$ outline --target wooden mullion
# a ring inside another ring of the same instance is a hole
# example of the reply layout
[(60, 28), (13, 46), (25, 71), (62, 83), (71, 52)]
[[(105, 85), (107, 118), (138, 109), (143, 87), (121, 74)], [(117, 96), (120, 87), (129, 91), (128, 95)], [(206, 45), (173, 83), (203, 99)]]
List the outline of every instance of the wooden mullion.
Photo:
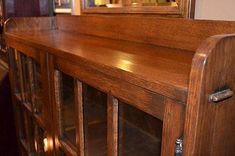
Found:
[(18, 70), (20, 78), (20, 91), (21, 93), (20, 94), (22, 98), (21, 97), (22, 101), (25, 101), (24, 91), (23, 76), (22, 67), (22, 63), (21, 56), (19, 52), (18, 53), (16, 49), (15, 51), (16, 56), (17, 55), (19, 62), (18, 60), (18, 64), (17, 67), (18, 65)]
[(33, 76), (33, 65), (32, 60), (33, 59), (29, 58), (27, 59), (28, 67), (28, 71), (30, 72), (25, 74), (29, 74), (30, 89), (30, 91), (31, 97), (30, 95), (31, 103), (31, 108), (33, 115), (34, 113), (35, 99), (35, 94), (34, 85), (35, 87), (34, 81), (35, 83)]
[(59, 139), (60, 147), (63, 151), (65, 153), (67, 154), (65, 155), (72, 156), (77, 156), (77, 154), (74, 149), (72, 145), (71, 147), (66, 141), (60, 140)]
[(57, 124), (56, 128), (56, 132), (59, 138), (62, 134), (61, 127), (61, 119), (60, 115), (61, 109), (61, 94), (60, 96), (61, 89), (61, 85), (60, 83), (61, 79), (61, 75), (60, 71), (56, 70), (55, 69), (54, 76), (55, 95), (56, 111), (56, 121), (57, 119), (56, 123), (57, 122), (56, 126)]
[(45, 124), (41, 117), (36, 114), (34, 114), (33, 118), (36, 124), (41, 127), (41, 128), (45, 130), (46, 129), (47, 129)]
[(108, 135), (107, 139), (108, 147), (108, 156), (117, 156), (118, 154), (118, 107), (119, 105), (118, 100), (109, 93), (108, 96), (108, 114), (107, 118), (108, 124)]
[(24, 54), (21, 58), (23, 59), (21, 60), (20, 58), (21, 62), (22, 74), (22, 81), (24, 92), (23, 91), (24, 98), (24, 102), (28, 104), (29, 100), (28, 102), (28, 91), (27, 93), (28, 86), (26, 85), (29, 85), (25, 82), (27, 82), (26, 79), (26, 75), (29, 73), (26, 73), (26, 68), (28, 68), (27, 64), (27, 60)]
[[(40, 118), (41, 117), (43, 121), (48, 123), (52, 120), (48, 120), (49, 117), (50, 119), (49, 113), (50, 115), (51, 109), (47, 104), (46, 106), (47, 101), (51, 101), (50, 98), (49, 94), (46, 92), (44, 91), (48, 90), (49, 92), (50, 88), (50, 84), (49, 83), (50, 81), (48, 77), (49, 72), (48, 74), (47, 56), (48, 55), (43, 52), (40, 52), (40, 57), (39, 61), (40, 69), (39, 67), (40, 77), (38, 79), (42, 85), (41, 88), (44, 92), (39, 94), (41, 96), (43, 104), (42, 107), (41, 114)], [(49, 125), (47, 124), (45, 123), (45, 125)]]
[(75, 106), (76, 110), (75, 114), (77, 114), (76, 119), (77, 120), (75, 120), (77, 124), (76, 125), (76, 141), (78, 149), (79, 150), (77, 150), (79, 154), (77, 155), (82, 156), (86, 155), (84, 153), (85, 146), (84, 145), (84, 129), (83, 122), (84, 124), (83, 115), (83, 95), (82, 82), (75, 80)]
[(162, 142), (161, 152), (161, 156), (174, 156), (175, 152), (175, 143), (178, 138), (182, 137), (183, 133), (184, 125), (185, 109), (185, 105), (182, 104), (167, 98), (165, 101), (165, 110), (163, 122)]
[(50, 114), (48, 114), (48, 118), (52, 118), (52, 123), (46, 123), (47, 128), (49, 128), (48, 132), (51, 132), (52, 138), (53, 138), (54, 148), (55, 149), (53, 153), (52, 151), (52, 155), (59, 155), (59, 149), (60, 145), (58, 137), (59, 131), (59, 116), (57, 111), (58, 109), (58, 103), (60, 99), (58, 99), (59, 89), (58, 91), (59, 87), (58, 85), (60, 78), (57, 76), (60, 76), (60, 73), (54, 69), (54, 58), (53, 56), (48, 54), (47, 59), (48, 78), (48, 82), (51, 82), (47, 85), (51, 84), (48, 86), (49, 90), (49, 100), (51, 105), (47, 105), (50, 110)]
[[(59, 146), (62, 146), (60, 139), (59, 139), (62, 133), (60, 127), (61, 129), (61, 119), (60, 114), (61, 104), (61, 100), (60, 91), (61, 91), (60, 87), (61, 75), (60, 71), (54, 69), (53, 59), (51, 56), (49, 57), (50, 61), (49, 64), (51, 68), (52, 75), (51, 73), (51, 79), (53, 83), (53, 86), (51, 91), (51, 95), (53, 95), (53, 116), (55, 124), (54, 123), (55, 128), (54, 129), (55, 141), (56, 155), (60, 154), (59, 153)], [(62, 149), (64, 149), (63, 147)]]
[[(88, 130), (88, 124), (85, 123), (88, 123), (88, 120), (84, 113), (87, 113), (85, 109), (86, 108), (83, 108), (83, 121), (84, 125), (83, 123), (84, 140), (84, 155), (87, 155), (85, 156), (89, 155), (87, 148), (88, 150), (88, 136), (84, 134), (87, 132), (88, 132), (89, 128)], [(83, 101), (84, 105), (82, 106), (85, 107), (84, 104), (85, 106), (88, 102), (87, 103), (88, 98), (87, 100), (88, 95), (87, 84), (84, 84), (83, 82), (82, 89), (82, 93)]]

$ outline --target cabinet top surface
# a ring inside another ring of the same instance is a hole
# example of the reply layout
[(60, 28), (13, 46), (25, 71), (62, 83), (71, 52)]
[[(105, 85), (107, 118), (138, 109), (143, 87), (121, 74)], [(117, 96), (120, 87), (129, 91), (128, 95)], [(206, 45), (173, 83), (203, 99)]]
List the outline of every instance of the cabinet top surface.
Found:
[(194, 53), (189, 51), (169, 48), (127, 41), (109, 39), (87, 35), (77, 34), (60, 30), (49, 30), (45, 31), (19, 31), (7, 33), (6, 36), (7, 41), (12, 38), (21, 41), (29, 45), (45, 51), (75, 63), (79, 63), (82, 60), (88, 65), (104, 72), (109, 75), (114, 76), (147, 89), (163, 94), (169, 94), (170, 97), (175, 98), (174, 96), (180, 95), (178, 100), (186, 101), (186, 99), (189, 76), (192, 60)]

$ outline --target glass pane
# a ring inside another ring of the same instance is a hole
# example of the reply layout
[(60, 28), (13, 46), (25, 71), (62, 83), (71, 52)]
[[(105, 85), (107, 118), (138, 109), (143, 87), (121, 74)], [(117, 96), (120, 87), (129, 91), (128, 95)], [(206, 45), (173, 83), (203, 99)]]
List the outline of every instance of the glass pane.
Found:
[(26, 103), (31, 103), (30, 88), (29, 70), (28, 59), (26, 55), (22, 54), (20, 54), (21, 64), (22, 69), (23, 85), (23, 92), (24, 90), (23, 97), (24, 97), (23, 101)]
[(162, 121), (148, 114), (129, 105), (124, 103), (120, 102), (119, 107), (119, 156), (160, 156), (161, 152), (161, 146), (162, 126)]
[(19, 62), (19, 58), (16, 51), (13, 50), (11, 51), (14, 51), (13, 54), (14, 59), (13, 57), (14, 63), (14, 73), (15, 87), (15, 93), (19, 93), (18, 94), (20, 93), (20, 74), (19, 70), (20, 66)]
[(21, 156), (28, 156), (29, 155), (25, 148), (21, 147)]
[(37, 156), (43, 156), (45, 155), (44, 148), (44, 138), (45, 138), (43, 129), (42, 129), (35, 124), (34, 127), (34, 144), (35, 152)]
[(33, 149), (33, 121), (31, 116), (25, 111), (20, 106), (19, 113), (19, 122), (20, 134), (20, 138), (25, 144), (30, 151), (34, 150)]
[(89, 86), (85, 86), (83, 90), (84, 108), (84, 117), (85, 137), (85, 152), (86, 156), (103, 156), (107, 155), (107, 103), (107, 95), (104, 93), (96, 89)]
[(74, 78), (70, 76), (63, 73), (61, 73), (60, 92), (61, 102), (60, 115), (62, 135), (62, 138), (68, 139), (71, 143), (75, 145), (76, 143), (76, 136), (75, 117), (75, 105), (74, 86)]
[(60, 150), (59, 148), (59, 156), (66, 156), (66, 155), (61, 148)]
[(105, 7), (112, 8), (129, 7), (135, 7), (152, 6), (177, 6), (176, 0), (86, 0), (86, 7)]
[(35, 113), (40, 114), (42, 113), (43, 101), (42, 97), (43, 97), (42, 93), (43, 93), (41, 77), (42, 77), (41, 72), (40, 64), (34, 60), (32, 60), (32, 64), (33, 76), (33, 80), (34, 86), (33, 84), (34, 97), (33, 95), (34, 99), (34, 109)]
[(19, 105), (20, 104), (16, 105), (17, 109), (18, 120), (19, 130), (19, 135), (20, 139), (25, 140), (26, 138), (26, 133), (25, 122), (25, 118), (23, 110), (22, 110)]

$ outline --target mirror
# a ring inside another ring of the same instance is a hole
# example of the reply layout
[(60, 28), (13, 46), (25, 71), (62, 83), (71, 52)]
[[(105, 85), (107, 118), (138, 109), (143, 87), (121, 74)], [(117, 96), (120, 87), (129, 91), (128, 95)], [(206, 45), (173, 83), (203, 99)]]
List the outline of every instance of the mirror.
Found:
[(102, 7), (113, 8), (130, 7), (150, 6), (177, 6), (177, 4), (175, 0), (87, 0), (86, 6), (89, 7)]
[(170, 16), (187, 17), (192, 17), (194, 16), (194, 12), (195, 0), (83, 0), (83, 13), (136, 13), (153, 14), (166, 15)]

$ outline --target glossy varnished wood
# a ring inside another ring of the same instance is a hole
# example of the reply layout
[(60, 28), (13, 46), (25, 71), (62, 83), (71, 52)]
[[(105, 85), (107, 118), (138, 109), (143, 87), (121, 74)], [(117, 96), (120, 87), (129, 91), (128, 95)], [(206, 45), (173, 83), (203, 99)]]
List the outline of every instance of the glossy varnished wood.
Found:
[(77, 148), (78, 154), (79, 156), (83, 156), (85, 155), (84, 152), (85, 147), (84, 146), (84, 127), (83, 123), (84, 123), (83, 117), (84, 119), (83, 106), (83, 93), (82, 82), (75, 80), (75, 99), (76, 105), (75, 107), (77, 111), (77, 127), (76, 138), (76, 142), (78, 146)]
[(96, 70), (91, 68), (87, 68), (80, 64), (80, 65), (76, 64), (72, 64), (69, 62), (64, 62), (64, 60), (60, 59), (56, 59), (55, 61), (56, 69), (58, 69), (88, 84), (97, 88), (98, 89), (107, 93), (111, 92), (114, 96), (124, 100), (125, 101), (146, 112), (160, 119), (163, 119), (164, 111), (164, 98), (163, 96), (142, 88), (128, 83), (119, 79), (109, 76)]
[(111, 94), (108, 94), (108, 114), (107, 118), (108, 122), (108, 135), (107, 139), (108, 145), (108, 155), (113, 156), (118, 156), (118, 114), (119, 116), (118, 107), (119, 107), (118, 103), (118, 99), (114, 98)]
[(234, 120), (235, 114), (234, 97), (231, 98), (218, 103), (209, 102), (209, 95), (215, 92), (228, 88), (234, 91), (235, 89), (235, 80), (234, 82), (235, 72), (235, 36), (233, 35), (220, 35), (208, 38), (198, 49), (193, 61), (190, 77), (189, 90), (186, 114), (185, 135), (185, 150), (184, 148), (185, 155), (191, 155), (195, 156), (200, 155), (214, 156), (225, 155), (227, 156), (235, 154), (234, 147), (235, 142), (234, 137), (235, 133)]
[(208, 102), (208, 96), (217, 91), (228, 88), (234, 91), (234, 65), (235, 55), (234, 57), (235, 42), (234, 35), (226, 35), (212, 36), (218, 34), (235, 33), (235, 22), (190, 20), (176, 19), (160, 19), (155, 17), (111, 16), (90, 16), (70, 17), (60, 16), (55, 19), (55, 25), (48, 24), (38, 29), (23, 28), (28, 23), (36, 23), (42, 21), (35, 18), (25, 19), (17, 21), (19, 29), (13, 23), (8, 26), (12, 29), (6, 33), (7, 45), (23, 51), (28, 55), (37, 57), (35, 51), (45, 52), (49, 54), (49, 73), (51, 104), (54, 124), (52, 129), (55, 140), (55, 146), (58, 152), (59, 147), (68, 155), (85, 154), (84, 147), (86, 137), (81, 135), (88, 129), (77, 126), (77, 144), (82, 143), (76, 147), (70, 146), (66, 141), (60, 140), (59, 93), (60, 70), (69, 75), (79, 82), (75, 89), (77, 99), (77, 106), (76, 110), (79, 115), (76, 120), (79, 125), (83, 119), (81, 110), (83, 106), (81, 95), (77, 95), (82, 91), (85, 96), (89, 94), (82, 84), (90, 85), (108, 95), (108, 155), (118, 155), (117, 146), (117, 115), (119, 110), (117, 99), (127, 103), (132, 107), (136, 108), (149, 115), (158, 119), (163, 122), (162, 133), (162, 156), (174, 155), (175, 141), (178, 137), (184, 136), (184, 156), (195, 156), (234, 155), (234, 120), (235, 116), (234, 105), (234, 97), (219, 103)]
[[(91, 36), (83, 35), (72, 35), (71, 33), (58, 30), (52, 31), (44, 31), (39, 33), (35, 32), (13, 33), (13, 40), (8, 40), (13, 46), (17, 47), (19, 39), (30, 46), (32, 46), (49, 51), (54, 55), (65, 58), (75, 63), (78, 62), (84, 62), (88, 66), (92, 67), (104, 73), (117, 77), (126, 81), (150, 90), (157, 92), (175, 99), (180, 100), (185, 102), (187, 93), (188, 77), (190, 71), (191, 61), (194, 53), (186, 50), (182, 50), (144, 44), (140, 44), (132, 42), (113, 40)], [(21, 37), (23, 34), (24, 38)]]
[(74, 32), (72, 33), (79, 32), (77, 33), (92, 35), (109, 38), (116, 39), (148, 43), (167, 47), (185, 49), (191, 51), (195, 51), (204, 40), (209, 37), (218, 34), (225, 34), (234, 33), (235, 22), (223, 21), (199, 20), (192, 20), (178, 19), (174, 18), (170, 19), (155, 17), (145, 17), (141, 16), (137, 17), (127, 16), (94, 16), (89, 16), (57, 16), (57, 24), (59, 29)]
[(162, 144), (162, 149), (161, 151), (163, 156), (174, 156), (175, 150), (175, 143), (176, 139), (181, 138), (184, 136), (184, 129), (185, 111), (185, 106), (180, 103), (177, 103), (177, 102), (170, 99), (166, 99), (165, 102), (166, 103), (164, 116), (163, 123), (163, 131), (162, 138), (164, 138)]

